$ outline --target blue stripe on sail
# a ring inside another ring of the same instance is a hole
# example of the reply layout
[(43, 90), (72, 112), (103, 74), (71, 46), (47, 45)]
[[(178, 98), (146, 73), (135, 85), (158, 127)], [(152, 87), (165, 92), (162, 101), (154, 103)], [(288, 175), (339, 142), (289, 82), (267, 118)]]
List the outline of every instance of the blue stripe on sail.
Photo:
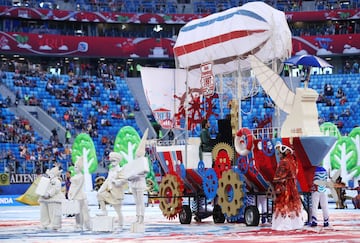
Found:
[(208, 26), (218, 21), (219, 22), (224, 21), (233, 17), (236, 15), (241, 15), (253, 18), (260, 21), (267, 22), (264, 18), (257, 14), (253, 12), (248, 10), (243, 10), (241, 9), (234, 12), (220, 16), (217, 17), (212, 19), (203, 21), (199, 23), (193, 24), (195, 25), (186, 26), (182, 27), (180, 31), (181, 32), (185, 32), (193, 30), (197, 28), (197, 27), (201, 27)]

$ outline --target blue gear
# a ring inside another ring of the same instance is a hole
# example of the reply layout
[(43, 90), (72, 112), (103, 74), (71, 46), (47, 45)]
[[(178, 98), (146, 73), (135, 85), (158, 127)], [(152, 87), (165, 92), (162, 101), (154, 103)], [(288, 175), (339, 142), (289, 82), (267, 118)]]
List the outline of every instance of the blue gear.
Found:
[(198, 164), (198, 172), (203, 178), (205, 174), (205, 164), (201, 159)]
[(240, 169), (242, 173), (246, 174), (249, 168), (249, 165), (247, 156), (239, 156), (237, 160), (237, 164), (239, 169)]
[(203, 190), (205, 194), (206, 198), (206, 199), (210, 200), (214, 199), (217, 194), (218, 183), (218, 179), (215, 170), (211, 168), (210, 168), (206, 170), (203, 177), (203, 181), (202, 186), (203, 184)]
[(261, 141), (262, 143), (262, 150), (265, 155), (269, 157), (273, 156), (275, 152), (274, 144), (273, 144), (271, 139), (266, 138)]

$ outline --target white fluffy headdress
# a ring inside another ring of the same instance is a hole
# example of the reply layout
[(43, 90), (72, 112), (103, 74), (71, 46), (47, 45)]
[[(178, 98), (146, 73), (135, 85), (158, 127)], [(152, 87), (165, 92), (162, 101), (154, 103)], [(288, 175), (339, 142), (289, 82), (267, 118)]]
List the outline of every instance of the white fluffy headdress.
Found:
[(62, 171), (59, 167), (60, 166), (55, 165), (54, 167), (49, 170), (49, 168), (46, 172), (46, 173), (50, 178), (59, 177), (61, 175)]
[(110, 152), (109, 157), (109, 158), (112, 163), (113, 161), (115, 162), (119, 162), (121, 161), (123, 157), (120, 153), (114, 152)]

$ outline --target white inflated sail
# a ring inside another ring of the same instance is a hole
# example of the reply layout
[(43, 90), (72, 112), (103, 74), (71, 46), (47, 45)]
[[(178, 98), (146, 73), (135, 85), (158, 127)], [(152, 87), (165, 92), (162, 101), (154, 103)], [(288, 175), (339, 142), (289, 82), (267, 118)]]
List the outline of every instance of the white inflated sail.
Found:
[(279, 11), (268, 5), (262, 2), (251, 2), (239, 7), (232, 8), (225, 11), (213, 14), (203, 18), (191, 21), (181, 28), (176, 42), (174, 48), (174, 52), (179, 64), (179, 68), (187, 68), (191, 70), (198, 69), (201, 64), (211, 62), (215, 64), (212, 70), (214, 74), (230, 72), (240, 69), (249, 69), (250, 65), (247, 59), (248, 55), (252, 54), (259, 58), (262, 62), (268, 63), (270, 61), (278, 59), (283, 61), (290, 56), (292, 47), (291, 38), (291, 32), (288, 26), (284, 12)]

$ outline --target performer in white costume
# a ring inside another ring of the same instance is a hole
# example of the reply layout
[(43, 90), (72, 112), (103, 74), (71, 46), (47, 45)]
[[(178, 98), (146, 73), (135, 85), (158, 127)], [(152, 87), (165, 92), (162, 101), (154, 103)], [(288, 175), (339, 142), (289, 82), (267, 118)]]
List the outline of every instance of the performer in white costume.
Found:
[[(313, 227), (317, 226), (317, 213), (319, 202), (322, 210), (324, 223), (323, 221), (324, 228), (325, 227), (329, 226), (329, 215), (328, 204), (328, 200), (326, 192), (326, 186), (324, 185), (317, 185), (314, 183), (312, 188), (312, 192), (311, 196), (312, 200), (312, 219), (311, 226)], [(314, 182), (318, 180), (326, 183), (328, 178), (327, 173), (327, 171), (322, 167), (316, 167), (313, 180)]]
[(122, 178), (127, 178), (129, 182), (132, 193), (133, 194), (136, 206), (136, 221), (132, 224), (131, 229), (132, 232), (144, 232), (144, 216), (145, 210), (144, 193), (147, 188), (146, 183), (146, 175), (149, 171), (148, 161), (145, 155), (146, 142), (148, 133), (148, 129), (146, 129), (140, 142), (135, 154), (135, 159), (133, 155), (134, 145), (130, 143), (128, 145), (128, 154), (122, 151), (121, 152), (124, 157), (128, 162), (123, 168), (122, 174)]
[(45, 174), (50, 178), (50, 182), (48, 186), (44, 195), (39, 197), (40, 211), (40, 221), (41, 225), (44, 229), (48, 229), (57, 230), (61, 228), (61, 217), (62, 209), (61, 204), (65, 197), (61, 190), (61, 181), (60, 174), (61, 176), (61, 171), (57, 165), (50, 170), (48, 169)]
[(77, 161), (75, 164), (75, 172), (76, 174), (72, 177), (71, 178), (71, 183), (68, 195), (69, 199), (78, 201), (80, 207), (80, 211), (79, 213), (75, 215), (76, 225), (76, 229), (79, 230), (83, 230), (84, 227), (86, 230), (90, 230), (90, 219), (89, 212), (88, 203), (85, 191), (84, 190), (84, 183), (85, 179), (83, 173), (84, 165), (83, 161), (83, 157), (78, 157)]
[(129, 180), (132, 193), (133, 194), (136, 205), (136, 223), (143, 224), (144, 222), (144, 216), (145, 206), (144, 197), (144, 193), (146, 189), (146, 183), (145, 174), (139, 174), (139, 175), (130, 180)]
[(118, 165), (122, 158), (122, 154), (115, 152), (110, 152), (109, 156), (111, 164), (111, 168), (109, 170), (108, 175), (106, 179), (100, 188), (97, 194), (97, 198), (100, 206), (101, 212), (96, 215), (101, 216), (107, 216), (106, 203), (107, 203), (112, 205), (118, 216), (120, 230), (123, 226), (123, 215), (121, 210), (122, 202), (124, 198), (124, 183), (127, 181), (121, 177), (121, 167)]

